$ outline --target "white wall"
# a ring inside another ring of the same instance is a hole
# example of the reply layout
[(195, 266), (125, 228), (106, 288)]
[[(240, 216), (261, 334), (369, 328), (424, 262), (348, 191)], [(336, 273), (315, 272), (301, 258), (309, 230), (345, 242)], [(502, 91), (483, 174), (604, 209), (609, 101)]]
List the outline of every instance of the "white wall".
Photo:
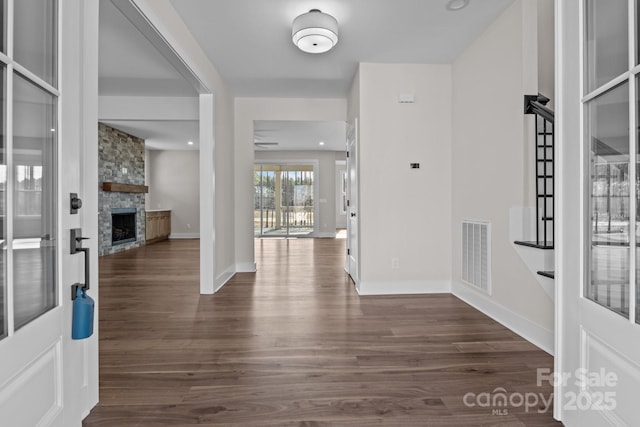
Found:
[(354, 76), (348, 96), (347, 103), (347, 120), (348, 124), (353, 124), (355, 119), (359, 119), (360, 115), (360, 66), (359, 64)]
[[(527, 268), (515, 250), (509, 231), (510, 209), (536, 205), (532, 188), (534, 181), (533, 141), (528, 137), (531, 117), (523, 115), (523, 95), (537, 92), (537, 64), (536, 37), (530, 37), (530, 32), (535, 30), (535, 5), (525, 0), (517, 0), (453, 63), (453, 141), (453, 269), (454, 293), (463, 296), (495, 317), (509, 318), (509, 326), (546, 349), (552, 348), (553, 314), (554, 303), (539, 285), (534, 274)], [(492, 273), (493, 295), (487, 297), (461, 282), (461, 223), (463, 219), (488, 220), (492, 225)]]
[(314, 179), (319, 191), (318, 200), (313, 201), (318, 206), (317, 231), (317, 237), (335, 237), (336, 224), (335, 219), (335, 152), (331, 151), (260, 151), (255, 151), (255, 162), (284, 162), (301, 161), (301, 163), (312, 160), (318, 162), (318, 168), (314, 172), (315, 174)]
[[(212, 205), (211, 198), (215, 201), (215, 211), (211, 217), (200, 216), (201, 221), (207, 221), (207, 228), (213, 231), (202, 236), (203, 227), (201, 223), (200, 268), (201, 293), (211, 293), (220, 288), (235, 273), (234, 204), (235, 179), (234, 168), (234, 101), (217, 70), (194, 38), (169, 0), (133, 0), (136, 5), (177, 54), (214, 96), (213, 120), (214, 136), (213, 141), (200, 141), (201, 151), (204, 143), (212, 143), (213, 158), (204, 162), (213, 162), (212, 173), (201, 177), (200, 186), (201, 190), (200, 201)], [(204, 184), (213, 191), (203, 191)], [(203, 117), (201, 113), (201, 130)]]
[(199, 151), (191, 150), (177, 151), (147, 150), (148, 156), (147, 170), (149, 178), (147, 182), (149, 189), (147, 197), (147, 209), (171, 209), (171, 238), (190, 238), (199, 237), (199, 223), (200, 219), (199, 206)]
[(538, 85), (540, 93), (550, 98), (551, 102), (547, 105), (554, 110), (555, 90), (555, 16), (554, 10), (555, 4), (555, 0), (537, 0), (538, 8), (538, 23), (537, 27), (538, 39)]
[[(450, 291), (451, 280), (451, 66), (445, 65), (363, 64), (359, 68), (359, 143), (360, 187), (359, 208), (360, 230), (360, 293), (417, 293)], [(398, 94), (409, 93), (415, 95), (415, 103), (405, 104), (398, 103)], [(358, 104), (352, 101), (349, 114), (357, 114)], [(410, 169), (410, 163), (420, 163), (420, 169)]]
[(253, 122), (259, 120), (345, 121), (346, 115), (346, 99), (304, 99), (282, 98), (235, 98), (235, 150), (234, 155), (235, 175), (235, 245), (236, 271), (254, 271), (253, 204), (254, 129)]
[(217, 90), (215, 101), (215, 150), (214, 154), (215, 166), (214, 186), (215, 190), (215, 222), (214, 226), (216, 278), (216, 291), (236, 272), (235, 241), (234, 225), (236, 220), (236, 212), (234, 207), (237, 185), (235, 181), (234, 158), (234, 99), (227, 91)]

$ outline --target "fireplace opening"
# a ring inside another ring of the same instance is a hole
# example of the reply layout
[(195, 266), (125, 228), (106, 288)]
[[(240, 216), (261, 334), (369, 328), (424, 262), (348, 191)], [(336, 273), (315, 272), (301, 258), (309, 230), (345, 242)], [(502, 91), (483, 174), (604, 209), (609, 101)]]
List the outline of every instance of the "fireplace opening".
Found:
[(136, 208), (116, 208), (111, 210), (112, 224), (112, 244), (113, 246), (136, 241)]

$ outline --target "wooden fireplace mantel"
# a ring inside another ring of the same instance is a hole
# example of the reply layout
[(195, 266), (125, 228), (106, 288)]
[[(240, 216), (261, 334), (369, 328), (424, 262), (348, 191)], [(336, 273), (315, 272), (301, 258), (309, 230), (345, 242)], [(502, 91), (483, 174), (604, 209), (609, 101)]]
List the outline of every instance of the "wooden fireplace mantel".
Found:
[(102, 190), (106, 192), (117, 192), (140, 193), (148, 193), (148, 186), (143, 185), (127, 184), (111, 182), (103, 182), (102, 186)]

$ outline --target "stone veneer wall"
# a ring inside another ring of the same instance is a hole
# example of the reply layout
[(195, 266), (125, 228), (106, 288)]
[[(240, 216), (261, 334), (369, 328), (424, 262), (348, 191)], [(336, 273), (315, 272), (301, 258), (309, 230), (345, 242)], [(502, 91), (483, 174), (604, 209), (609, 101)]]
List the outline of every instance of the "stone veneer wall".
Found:
[[(145, 239), (145, 193), (102, 192), (102, 182), (110, 182), (141, 185), (145, 185), (145, 149), (144, 140), (103, 124), (99, 123), (99, 238), (99, 256), (115, 253), (144, 245)], [(111, 212), (112, 208), (136, 208), (136, 218), (137, 226), (135, 242), (112, 246), (111, 235)]]

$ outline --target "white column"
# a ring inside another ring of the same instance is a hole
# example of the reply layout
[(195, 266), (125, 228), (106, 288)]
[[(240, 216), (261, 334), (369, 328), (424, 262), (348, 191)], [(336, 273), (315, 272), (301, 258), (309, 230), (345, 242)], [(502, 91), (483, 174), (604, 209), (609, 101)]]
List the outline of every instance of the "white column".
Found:
[(199, 158), (200, 180), (200, 294), (214, 294), (215, 288), (215, 180), (215, 94), (200, 94), (199, 99), (199, 138), (200, 154)]

